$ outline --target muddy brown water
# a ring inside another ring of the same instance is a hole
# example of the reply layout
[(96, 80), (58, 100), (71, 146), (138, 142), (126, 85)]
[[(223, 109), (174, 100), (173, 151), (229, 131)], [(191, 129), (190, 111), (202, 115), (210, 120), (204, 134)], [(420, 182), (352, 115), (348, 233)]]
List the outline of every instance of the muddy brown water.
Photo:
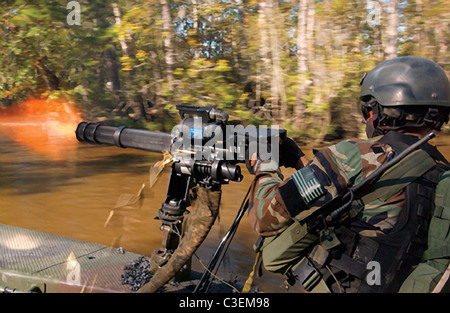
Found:
[[(151, 165), (161, 159), (161, 155), (137, 150), (79, 144), (67, 154), (64, 160), (55, 161), (43, 154), (30, 150), (28, 146), (23, 145), (0, 133), (0, 223), (106, 245), (120, 246), (127, 251), (149, 256), (153, 250), (161, 247), (160, 221), (153, 219), (165, 197), (169, 174), (168, 169), (160, 175), (158, 181), (152, 189), (145, 189), (142, 207), (121, 211), (117, 209), (105, 228), (105, 223), (120, 196), (126, 194), (136, 194), (144, 183), (148, 185), (149, 177), (148, 172)], [(241, 183), (233, 182), (223, 186), (222, 206), (219, 217), (204, 243), (199, 249), (193, 259), (193, 269), (203, 272), (201, 263), (207, 264), (212, 254), (234, 219), (253, 177), (242, 166), (244, 177)], [(252, 247), (257, 239), (257, 235), (244, 217), (241, 222), (218, 274), (221, 278), (235, 280), (244, 283), (253, 266), (254, 254)], [(283, 280), (283, 276), (264, 272), (264, 276), (255, 279), (255, 286), (260, 290), (266, 292), (281, 292), (280, 285)], [(441, 152), (450, 160), (450, 136), (439, 136), (436, 140)], [(286, 176), (293, 172), (285, 171)], [(310, 158), (311, 153), (305, 149)]]

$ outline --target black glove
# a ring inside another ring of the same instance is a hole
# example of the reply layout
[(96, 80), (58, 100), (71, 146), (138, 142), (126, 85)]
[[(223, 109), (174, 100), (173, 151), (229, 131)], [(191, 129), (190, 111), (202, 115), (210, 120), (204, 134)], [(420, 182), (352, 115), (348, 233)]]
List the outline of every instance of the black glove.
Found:
[(303, 152), (291, 138), (288, 137), (280, 143), (279, 152), (279, 165), (287, 168), (292, 167), (290, 168), (295, 168), (299, 160), (304, 154)]

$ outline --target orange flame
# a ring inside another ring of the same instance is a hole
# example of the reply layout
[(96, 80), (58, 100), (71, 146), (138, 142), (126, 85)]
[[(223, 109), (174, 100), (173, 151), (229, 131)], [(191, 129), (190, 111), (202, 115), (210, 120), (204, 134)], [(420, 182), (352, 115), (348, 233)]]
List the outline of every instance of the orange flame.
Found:
[(73, 106), (67, 102), (56, 100), (48, 100), (31, 98), (19, 104), (0, 110), (0, 132), (4, 133), (20, 144), (35, 152), (43, 154), (54, 161), (63, 161), (77, 148), (77, 141), (74, 133), (77, 125), (81, 120), (80, 112)]

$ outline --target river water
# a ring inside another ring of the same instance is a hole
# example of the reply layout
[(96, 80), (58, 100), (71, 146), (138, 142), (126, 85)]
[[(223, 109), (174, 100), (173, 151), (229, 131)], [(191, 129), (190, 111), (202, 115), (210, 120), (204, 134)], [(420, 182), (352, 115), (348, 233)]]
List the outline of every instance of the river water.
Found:
[[(150, 166), (161, 159), (161, 155), (143, 151), (104, 146), (95, 146), (55, 140), (51, 144), (55, 147), (72, 147), (64, 152), (64, 157), (56, 159), (12, 138), (0, 132), (0, 223), (49, 233), (110, 246), (121, 246), (125, 250), (148, 256), (155, 249), (161, 247), (160, 221), (153, 219), (165, 197), (169, 174), (169, 169), (162, 173), (152, 189), (145, 188), (143, 206), (123, 211), (115, 210), (111, 220), (105, 225), (120, 196), (137, 194), (143, 183), (148, 185)], [(223, 186), (222, 206), (219, 217), (204, 243), (199, 249), (193, 259), (193, 269), (203, 272), (200, 262), (207, 264), (213, 252), (233, 221), (252, 180), (252, 176), (242, 167), (244, 178), (242, 182), (233, 182)], [(219, 272), (219, 276), (225, 279), (238, 280), (243, 283), (252, 269), (254, 260), (253, 245), (258, 237), (244, 216)], [(255, 284), (258, 289), (265, 292), (279, 292), (283, 277), (264, 271), (264, 276), (255, 279)], [(441, 152), (450, 160), (450, 136), (444, 136), (437, 139)], [(307, 156), (312, 156), (308, 150)], [(286, 175), (292, 174), (287, 170)]]

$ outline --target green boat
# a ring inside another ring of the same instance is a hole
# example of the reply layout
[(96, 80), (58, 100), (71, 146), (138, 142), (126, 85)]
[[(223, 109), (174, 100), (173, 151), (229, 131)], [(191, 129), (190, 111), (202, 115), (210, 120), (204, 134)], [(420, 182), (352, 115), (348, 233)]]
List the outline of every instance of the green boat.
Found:
[[(0, 224), (0, 292), (43, 293), (123, 293), (132, 292), (130, 286), (122, 283), (121, 279), (126, 266), (143, 257), (138, 254), (126, 251), (120, 248), (113, 248), (103, 245), (69, 238), (23, 228)], [(188, 293), (193, 291), (201, 276), (200, 272), (192, 271), (187, 281), (166, 284), (159, 292), (175, 293), (184, 292)], [(233, 292), (232, 287), (227, 283), (215, 281), (210, 291), (214, 293), (221, 292)]]

